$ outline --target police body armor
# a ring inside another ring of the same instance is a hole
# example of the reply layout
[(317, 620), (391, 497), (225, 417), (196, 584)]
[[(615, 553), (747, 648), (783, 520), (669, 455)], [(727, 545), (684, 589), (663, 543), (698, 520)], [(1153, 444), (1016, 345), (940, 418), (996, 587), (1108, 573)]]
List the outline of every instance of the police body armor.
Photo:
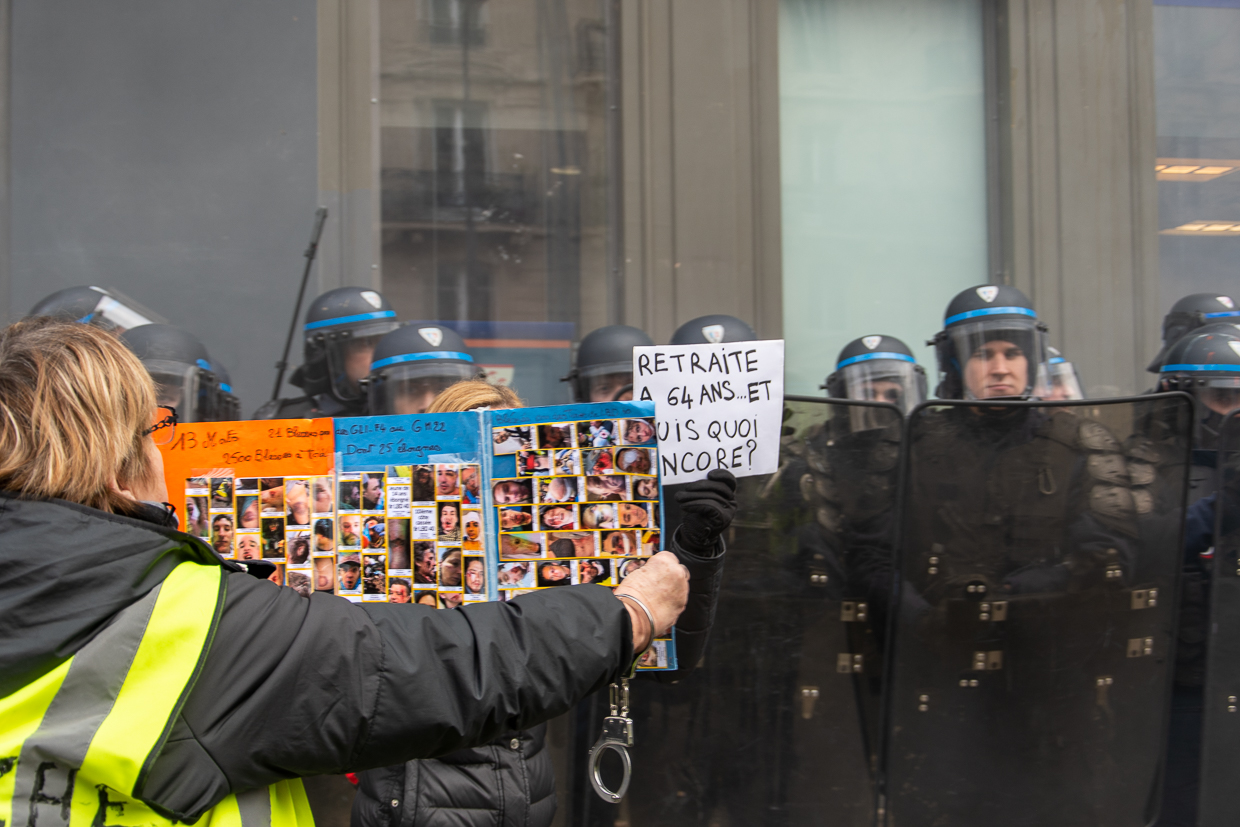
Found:
[[(1161, 755), (1172, 675), (1174, 613), (1187, 459), (1191, 435), (1191, 403), (1182, 393), (1093, 403), (935, 402), (917, 408), (908, 421), (899, 549), (900, 584), (894, 626), (883, 800), (886, 824), (1143, 825), (1157, 815)], [(1126, 445), (1143, 445), (1144, 428), (1160, 422), (1163, 453), (1178, 460), (1161, 464), (1137, 460), (1136, 477)]]
[[(569, 824), (611, 825), (624, 818), (646, 827), (714, 824), (815, 825), (827, 822), (844, 827), (871, 827), (874, 822), (884, 652), (882, 620), (887, 616), (902, 418), (899, 408), (885, 404), (789, 397), (779, 467), (774, 474), (738, 479), (740, 508), (727, 535), (727, 567), (709, 643), (698, 667), (674, 684), (642, 679), (633, 685), (631, 714), (637, 730), (631, 791), (621, 808), (600, 801), (578, 774), (568, 773)], [(572, 726), (581, 733), (568, 767), (580, 766), (597, 729), (599, 713), (579, 710)], [(666, 529), (678, 523), (669, 508)]]

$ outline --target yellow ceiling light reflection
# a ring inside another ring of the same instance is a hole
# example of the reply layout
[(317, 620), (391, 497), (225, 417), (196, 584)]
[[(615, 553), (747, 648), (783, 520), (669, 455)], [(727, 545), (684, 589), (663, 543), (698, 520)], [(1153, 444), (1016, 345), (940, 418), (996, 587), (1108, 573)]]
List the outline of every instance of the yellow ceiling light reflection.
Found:
[(1159, 231), (1163, 235), (1174, 235), (1208, 237), (1240, 237), (1240, 221), (1210, 221), (1200, 220), (1186, 223), (1176, 227)]
[(1232, 173), (1240, 169), (1240, 160), (1173, 158), (1158, 158), (1155, 166), (1156, 178), (1160, 181), (1185, 181), (1206, 182)]

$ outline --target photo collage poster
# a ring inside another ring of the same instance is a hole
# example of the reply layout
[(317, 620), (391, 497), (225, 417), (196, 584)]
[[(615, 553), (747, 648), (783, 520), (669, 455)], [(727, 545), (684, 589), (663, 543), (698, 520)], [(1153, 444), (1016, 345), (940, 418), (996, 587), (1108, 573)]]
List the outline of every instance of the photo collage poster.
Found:
[[(161, 446), (169, 495), (185, 531), (200, 538), (227, 560), (265, 560), (276, 567), (278, 581), (304, 594), (327, 591), (357, 602), (417, 603), (449, 608), (472, 602), (506, 600), (539, 589), (593, 583), (613, 589), (662, 547), (662, 505), (651, 403), (597, 404), (433, 415), (180, 424), (172, 444)], [(676, 669), (674, 637), (656, 642), (641, 668)]]
[[(653, 407), (650, 403), (605, 403), (497, 411), (490, 413), (490, 498), (494, 525), (498, 527), (498, 546), (493, 576), (499, 601), (538, 590), (593, 583), (614, 589), (662, 548), (662, 501)], [(671, 637), (655, 641), (639, 668), (676, 669), (674, 643)]]
[(447, 608), (489, 600), (482, 497), (483, 473), (480, 445), (482, 414), (470, 412), (438, 415), (368, 417), (337, 421), (338, 481), (338, 507), (337, 594), (353, 601), (411, 603)]
[(335, 591), (335, 520), (334, 434), (331, 419), (180, 424), (173, 442), (162, 447), (167, 491), (179, 515), (182, 530), (203, 540), (226, 560), (264, 560), (274, 565), (278, 581), (308, 596), (313, 591)]

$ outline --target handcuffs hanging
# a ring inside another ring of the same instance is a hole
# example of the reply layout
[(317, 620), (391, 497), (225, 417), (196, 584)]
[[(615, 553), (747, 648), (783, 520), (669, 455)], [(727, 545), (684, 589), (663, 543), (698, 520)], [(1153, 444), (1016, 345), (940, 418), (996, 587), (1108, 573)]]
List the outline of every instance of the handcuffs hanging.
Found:
[[(591, 784), (600, 798), (609, 803), (618, 804), (626, 793), (631, 781), (632, 766), (628, 748), (633, 746), (633, 722), (629, 715), (629, 676), (623, 676), (620, 681), (609, 685), (610, 714), (604, 719), (602, 733), (589, 752), (588, 758)], [(605, 784), (601, 776), (601, 764), (604, 753), (610, 750), (616, 752), (620, 757), (623, 768), (623, 777), (618, 790), (612, 791)]]
[[(651, 632), (651, 643), (634, 659), (627, 673), (616, 683), (609, 684), (610, 714), (604, 719), (602, 733), (589, 751), (588, 760), (589, 776), (595, 792), (607, 803), (617, 804), (622, 800), (630, 784), (632, 773), (631, 758), (628, 751), (633, 745), (633, 720), (629, 717), (630, 695), (630, 680), (635, 673), (637, 664), (653, 645), (656, 629), (653, 615), (645, 604), (633, 595), (617, 593), (616, 597), (630, 600), (642, 609), (648, 620)], [(601, 764), (604, 754), (609, 750), (618, 753), (623, 767), (623, 777), (618, 790), (613, 791), (605, 785), (601, 776)]]

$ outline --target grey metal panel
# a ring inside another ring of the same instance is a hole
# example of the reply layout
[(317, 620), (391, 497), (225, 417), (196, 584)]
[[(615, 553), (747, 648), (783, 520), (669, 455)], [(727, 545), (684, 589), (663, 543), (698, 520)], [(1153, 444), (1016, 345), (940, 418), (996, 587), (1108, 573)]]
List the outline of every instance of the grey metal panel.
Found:
[(720, 3), (707, 0), (632, 0), (622, 6), (626, 278), (626, 322), (645, 328), (657, 340), (667, 340), (678, 325), (698, 315), (722, 311), (753, 322), (762, 336), (779, 336), (782, 319), (779, 208), (777, 3), (737, 0)]
[(1151, 1), (1147, 0), (1007, 0), (1006, 9), (1010, 91), (1009, 127), (1011, 191), (1009, 244), (1013, 283), (1030, 293), (1051, 330), (1051, 339), (1077, 363), (1089, 392), (1114, 395), (1143, 389), (1149, 382), (1143, 371), (1150, 344), (1158, 339), (1155, 154)]
[(12, 187), (11, 318), (25, 313), (42, 297), (61, 287), (84, 284), (118, 287), (202, 339), (214, 357), (228, 367), (247, 413), (266, 397), (292, 306), (317, 199), (316, 10), (314, 0), (246, 0), (84, 3), (67, 0), (16, 0), (12, 9), (11, 116)]

